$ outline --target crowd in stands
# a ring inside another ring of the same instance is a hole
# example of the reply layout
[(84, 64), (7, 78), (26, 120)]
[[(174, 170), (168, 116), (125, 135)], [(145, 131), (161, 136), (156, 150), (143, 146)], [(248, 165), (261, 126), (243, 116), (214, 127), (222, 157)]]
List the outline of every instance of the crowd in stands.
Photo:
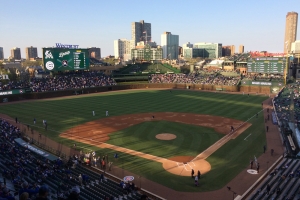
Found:
[(247, 62), (247, 60), (251, 57), (250, 53), (244, 53), (242, 54), (241, 54), (238, 56), (236, 61), (239, 62)]
[(228, 58), (229, 61), (243, 62), (247, 62), (248, 58), (250, 58), (250, 53), (238, 53), (234, 54), (229, 57)]
[[(97, 199), (111, 200), (125, 197), (125, 198), (134, 200), (143, 198), (143, 195), (139, 194), (136, 189), (134, 183), (127, 183), (122, 181), (118, 184), (105, 177), (103, 172), (100, 176), (98, 173), (88, 170), (84, 165), (83, 157), (75, 155), (70, 158), (68, 162), (64, 162), (59, 158), (53, 161), (31, 151), (28, 147), (29, 143), (24, 145), (20, 145), (14, 140), (22, 135), (20, 129), (12, 125), (4, 119), (0, 119), (0, 170), (2, 174), (2, 178), (0, 178), (0, 200), (15, 200), (15, 196), (18, 196), (20, 200), (48, 200), (46, 199), (73, 200), (82, 199), (84, 200)], [(7, 187), (7, 182), (11, 183), (11, 187)]]
[(250, 79), (256, 81), (283, 81), (284, 78), (282, 74), (265, 74), (255, 73), (251, 73), (250, 75), (250, 73), (246, 75), (242, 78)]
[(27, 82), (23, 81), (11, 81), (7, 84), (0, 84), (0, 90), (6, 90), (26, 88), (31, 88), (32, 92), (38, 92), (55, 91), (59, 90), (78, 89), (94, 87), (116, 85), (116, 82), (110, 77), (100, 72), (89, 71), (91, 72), (69, 73), (63, 73), (59, 74), (52, 78), (49, 77), (40, 79), (36, 78), (31, 78), (31, 80)]
[(4, 83), (0, 82), (0, 91), (9, 90), (15, 89), (28, 88), (30, 87), (30, 83), (27, 81), (10, 81), (6, 84), (2, 84)]
[(207, 71), (196, 72), (188, 74), (155, 74), (149, 75), (149, 83), (174, 83), (195, 84), (216, 85), (227, 85), (231, 86), (236, 85), (238, 84), (240, 80), (240, 76), (225, 76), (221, 74), (222, 70), (209, 71), (205, 70)]
[(298, 125), (299, 127), (300, 123), (300, 81), (296, 81), (295, 83), (287, 85), (287, 86), (282, 89), (274, 99), (274, 103), (277, 113), (277, 115), (280, 121), (284, 121), (288, 122), (290, 119), (290, 107), (293, 100), (293, 107), (294, 107), (293, 111), (294, 115), (293, 117)]

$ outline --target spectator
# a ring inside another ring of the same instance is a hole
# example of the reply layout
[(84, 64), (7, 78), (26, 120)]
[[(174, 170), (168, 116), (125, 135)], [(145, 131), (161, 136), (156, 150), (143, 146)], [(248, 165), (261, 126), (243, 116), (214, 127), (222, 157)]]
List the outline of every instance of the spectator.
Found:
[(80, 188), (78, 186), (74, 186), (76, 187), (73, 187), (68, 197), (68, 200), (78, 200), (79, 198), (80, 192)]
[(23, 192), (20, 196), (19, 200), (25, 200), (29, 199), (29, 194), (27, 192)]
[(39, 194), (37, 198), (34, 200), (48, 200), (49, 190), (48, 186), (44, 185), (39, 189)]

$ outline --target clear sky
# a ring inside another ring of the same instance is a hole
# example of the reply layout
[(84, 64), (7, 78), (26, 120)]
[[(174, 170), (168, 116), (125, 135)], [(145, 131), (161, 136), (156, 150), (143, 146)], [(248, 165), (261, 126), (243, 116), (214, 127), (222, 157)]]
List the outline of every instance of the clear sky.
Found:
[[(0, 46), (4, 48), (4, 58), (10, 57), (10, 48), (15, 47), (21, 48), (22, 57), (25, 57), (25, 47), (30, 46), (38, 47), (39, 56), (41, 57), (41, 47), (55, 46), (55, 43), (73, 44), (83, 48), (94, 46), (100, 47), (102, 56), (113, 55), (113, 40), (122, 38), (131, 39), (131, 22), (143, 20), (152, 24), (152, 40), (160, 44), (160, 35), (166, 31), (179, 35), (180, 45), (187, 42), (218, 42), (224, 45), (235, 45), (237, 51), (240, 44), (245, 45), (245, 51), (259, 51), (266, 50), (270, 52), (283, 52), (284, 40), (285, 19), (287, 12), (292, 11), (300, 13), (300, 0), (153, 0), (149, 1), (133, 0), (111, 0), (107, 1), (99, 0), (5, 0), (1, 0), (0, 27)], [(299, 30), (296, 39), (300, 39)]]

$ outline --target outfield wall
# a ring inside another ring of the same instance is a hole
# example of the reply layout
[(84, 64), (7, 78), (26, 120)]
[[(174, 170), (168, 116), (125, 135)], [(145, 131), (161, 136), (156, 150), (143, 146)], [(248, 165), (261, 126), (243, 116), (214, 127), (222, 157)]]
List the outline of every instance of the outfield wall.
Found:
[(79, 93), (87, 94), (90, 93), (104, 92), (121, 90), (136, 89), (145, 89), (149, 88), (154, 89), (181, 89), (200, 90), (215, 91), (236, 92), (255, 93), (270, 94), (270, 87), (266, 86), (238, 86), (216, 85), (206, 85), (184, 84), (147, 84), (142, 84), (120, 85), (100, 87), (88, 88), (68, 90), (47, 92), (33, 93), (14, 94), (10, 95), (0, 95), (0, 102), (1, 104), (6, 97), (8, 102), (24, 100), (37, 99), (41, 99), (57, 97), (68, 96), (74, 95), (75, 91)]

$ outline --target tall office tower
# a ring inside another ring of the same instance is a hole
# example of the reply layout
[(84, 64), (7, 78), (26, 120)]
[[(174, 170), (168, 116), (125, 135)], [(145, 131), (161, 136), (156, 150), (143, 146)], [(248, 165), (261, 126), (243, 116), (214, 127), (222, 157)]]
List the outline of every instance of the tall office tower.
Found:
[(239, 53), (244, 53), (244, 45), (240, 45), (239, 48)]
[(96, 47), (90, 47), (89, 50), (89, 55), (92, 59), (93, 58), (100, 60), (101, 58), (101, 49)]
[(11, 49), (11, 57), (12, 59), (21, 60), (21, 53), (20, 48), (14, 47), (15, 48)]
[(296, 41), (297, 29), (298, 17), (298, 13), (294, 12), (288, 12), (286, 16), (286, 25), (285, 30), (284, 47), (284, 53), (286, 53), (290, 52), (291, 48), (291, 44)]
[(146, 45), (147, 42), (151, 42), (151, 23), (145, 23), (144, 20), (139, 21), (141, 22), (132, 22), (131, 27), (131, 40), (133, 40), (134, 44), (135, 47), (139, 41), (144, 41)]
[(0, 60), (4, 60), (4, 56), (3, 47), (0, 47)]
[(38, 57), (38, 55), (37, 48), (32, 46), (30, 47), (26, 47), (25, 50), (26, 56), (26, 60), (34, 59)]
[(122, 39), (117, 39), (119, 40), (114, 40), (114, 55), (116, 59), (120, 58), (126, 61), (131, 59), (131, 50), (135, 48), (135, 45), (134, 45), (132, 40)]
[(230, 45), (226, 46), (222, 46), (222, 56), (230, 56), (234, 55), (235, 51), (235, 46), (233, 45)]
[(163, 50), (163, 58), (166, 59), (178, 59), (178, 53), (179, 39), (179, 35), (172, 35), (171, 32), (164, 32), (161, 36), (161, 46)]

